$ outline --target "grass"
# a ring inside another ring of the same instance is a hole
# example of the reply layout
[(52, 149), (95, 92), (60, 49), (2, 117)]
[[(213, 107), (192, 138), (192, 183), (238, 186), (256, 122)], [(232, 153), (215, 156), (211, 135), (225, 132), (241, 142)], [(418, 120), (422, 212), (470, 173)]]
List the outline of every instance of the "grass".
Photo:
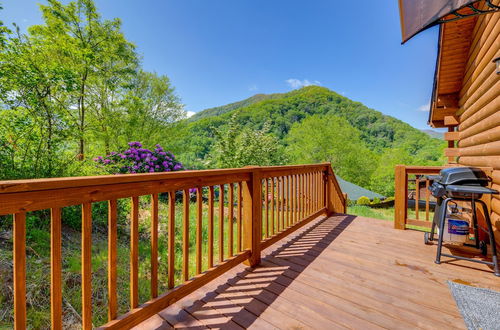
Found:
[(370, 208), (369, 206), (359, 205), (348, 206), (347, 214), (349, 214), (366, 217), (385, 220), (394, 221), (394, 208), (388, 208), (384, 209), (382, 208), (378, 209), (374, 208)]
[[(348, 206), (347, 214), (349, 214), (366, 217), (384, 220), (390, 221), (394, 221), (394, 208), (372, 208), (368, 206), (359, 205)], [(407, 228), (422, 231), (430, 231), (428, 228), (419, 226), (407, 225)], [(408, 218), (412, 219), (416, 218), (414, 209), (408, 209)], [(425, 212), (420, 211), (419, 214), (423, 221), (425, 219)], [(434, 217), (434, 212), (430, 211), (429, 214), (429, 221), (432, 221), (433, 215)]]

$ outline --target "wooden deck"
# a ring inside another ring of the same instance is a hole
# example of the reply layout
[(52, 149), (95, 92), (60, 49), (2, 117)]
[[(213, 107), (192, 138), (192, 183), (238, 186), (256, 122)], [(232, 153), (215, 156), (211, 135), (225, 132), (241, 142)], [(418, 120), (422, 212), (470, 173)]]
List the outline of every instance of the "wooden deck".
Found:
[(137, 329), (195, 328), (320, 329), (345, 328), (400, 328), (465, 328), (464, 324), (447, 285), (448, 280), (500, 291), (500, 279), (494, 276), (488, 266), (460, 261), (438, 265), (433, 263), (436, 247), (423, 245), (423, 232), (394, 230), (392, 222), (352, 216), (341, 215), (332, 217), (316, 219), (303, 229), (270, 247), (265, 252), (261, 266), (254, 269), (239, 266), (208, 285), (181, 300), (139, 325)]

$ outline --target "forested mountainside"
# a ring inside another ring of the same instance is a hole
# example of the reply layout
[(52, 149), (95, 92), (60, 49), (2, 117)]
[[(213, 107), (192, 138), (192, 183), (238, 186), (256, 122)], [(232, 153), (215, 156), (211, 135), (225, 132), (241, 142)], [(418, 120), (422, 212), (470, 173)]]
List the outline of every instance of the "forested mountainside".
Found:
[[(339, 175), (347, 180), (386, 195), (393, 194), (393, 166), (399, 163), (420, 165), (443, 164), (443, 156), (444, 141), (432, 137), (402, 121), (367, 107), (361, 103), (353, 101), (326, 88), (317, 86), (309, 86), (288, 93), (267, 95), (259, 94), (245, 100), (227, 105), (202, 111), (192, 118), (182, 129), (182, 138), (176, 146), (179, 156), (189, 166), (197, 168), (238, 166), (252, 160), (252, 155), (240, 156), (248, 149), (255, 153), (269, 153), (258, 158), (254, 163), (273, 165), (284, 163), (306, 163), (330, 161)], [(253, 148), (253, 143), (259, 143), (253, 133), (271, 139), (259, 148)], [(233, 155), (237, 149), (240, 155)]]

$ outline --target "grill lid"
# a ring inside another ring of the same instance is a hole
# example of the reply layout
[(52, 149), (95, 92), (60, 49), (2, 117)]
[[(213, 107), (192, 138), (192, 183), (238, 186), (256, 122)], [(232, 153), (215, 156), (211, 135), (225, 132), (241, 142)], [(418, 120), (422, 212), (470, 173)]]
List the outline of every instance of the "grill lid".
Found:
[(440, 174), (436, 181), (444, 185), (472, 185), (487, 186), (489, 182), (489, 179), (485, 173), (481, 169), (470, 167), (454, 167), (452, 168), (447, 168), (440, 171)]

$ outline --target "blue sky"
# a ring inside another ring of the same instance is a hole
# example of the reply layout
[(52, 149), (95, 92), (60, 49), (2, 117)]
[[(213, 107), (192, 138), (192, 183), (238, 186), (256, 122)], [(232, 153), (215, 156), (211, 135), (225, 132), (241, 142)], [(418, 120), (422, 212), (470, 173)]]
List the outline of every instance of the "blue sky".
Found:
[[(427, 107), (430, 98), (437, 47), (437, 28), (431, 28), (401, 46), (397, 0), (383, 1), (364, 0), (352, 1), (318, 0), (141, 0), (95, 0), (104, 18), (119, 17), (123, 23), (123, 30), (127, 38), (136, 44), (146, 70), (168, 75), (172, 81), (187, 110), (196, 111), (241, 100), (257, 93), (286, 92), (305, 84), (319, 84), (375, 109), (403, 120), (418, 128), (427, 128)], [(0, 15), (6, 23), (17, 22), (22, 28), (42, 22), (37, 4), (43, 0), (0, 0), (4, 8)]]

